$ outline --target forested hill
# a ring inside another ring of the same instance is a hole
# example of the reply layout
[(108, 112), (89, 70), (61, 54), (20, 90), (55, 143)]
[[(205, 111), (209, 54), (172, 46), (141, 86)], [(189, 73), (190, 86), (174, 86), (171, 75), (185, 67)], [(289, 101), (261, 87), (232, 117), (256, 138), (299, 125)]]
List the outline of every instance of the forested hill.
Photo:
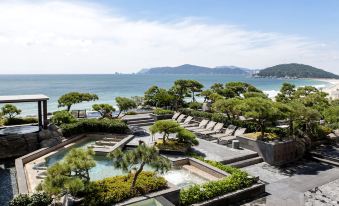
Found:
[(292, 63), (290, 64), (282, 64), (271, 67), (261, 70), (260, 71), (260, 72), (256, 74), (256, 76), (261, 77), (266, 77), (287, 78), (332, 78), (339, 79), (339, 76), (335, 74), (307, 65), (301, 64)]
[(252, 70), (233, 66), (225, 66), (212, 68), (193, 65), (187, 64), (175, 67), (155, 67), (157, 68), (144, 69), (138, 72), (138, 74), (220, 74), (239, 75), (247, 75), (251, 74)]

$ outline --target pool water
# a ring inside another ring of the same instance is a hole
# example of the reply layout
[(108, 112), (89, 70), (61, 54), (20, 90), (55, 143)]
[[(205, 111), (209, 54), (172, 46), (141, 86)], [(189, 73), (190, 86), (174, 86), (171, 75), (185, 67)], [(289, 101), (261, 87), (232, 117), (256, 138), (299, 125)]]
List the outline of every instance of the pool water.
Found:
[(14, 126), (2, 128), (0, 130), (0, 135), (4, 135), (19, 134), (24, 134), (37, 132), (39, 131), (39, 127), (37, 126), (29, 125), (25, 125), (23, 126)]
[[(97, 165), (89, 171), (90, 176), (91, 180), (100, 180), (109, 177), (121, 175), (126, 175), (127, 173), (121, 169), (114, 167), (111, 160), (105, 156), (94, 155), (94, 159)], [(162, 175), (167, 181), (179, 187), (180, 188), (188, 186), (194, 184), (199, 184), (207, 181), (207, 180), (199, 176), (192, 173), (185, 169), (181, 168), (174, 168)], [(48, 167), (53, 165), (57, 162), (62, 160), (72, 148), (86, 148), (90, 145), (96, 141), (88, 139), (82, 142), (80, 142), (62, 150), (58, 151), (57, 153), (53, 154), (45, 159), (47, 168)], [(144, 168), (145, 171), (154, 171), (151, 167), (146, 165)]]

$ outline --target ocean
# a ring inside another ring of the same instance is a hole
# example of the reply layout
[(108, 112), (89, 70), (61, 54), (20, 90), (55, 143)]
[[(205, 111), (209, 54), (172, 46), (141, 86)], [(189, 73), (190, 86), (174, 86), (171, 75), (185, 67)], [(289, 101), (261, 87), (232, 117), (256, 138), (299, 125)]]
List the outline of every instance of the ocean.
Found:
[[(166, 88), (170, 88), (175, 80), (180, 79), (193, 79), (202, 83), (207, 88), (214, 83), (224, 83), (232, 81), (241, 81), (249, 83), (264, 91), (270, 96), (274, 96), (279, 90), (283, 82), (289, 82), (299, 86), (311, 85), (318, 87), (323, 87), (328, 86), (328, 83), (319, 81), (303, 79), (296, 79), (290, 80), (253, 78), (249, 76), (211, 75), (148, 75), (126, 74), (116, 74), (82, 75), (0, 75), (0, 95), (15, 95), (38, 94), (44, 94), (50, 97), (48, 104), (48, 111), (50, 112), (58, 110), (57, 100), (62, 94), (73, 91), (96, 93), (100, 99), (94, 103), (107, 103), (115, 105), (114, 98), (118, 96), (130, 97), (133, 96), (142, 96), (145, 90), (154, 85)], [(16, 104), (22, 111), (22, 115), (35, 115), (37, 112), (37, 105), (33, 103)], [(93, 102), (87, 102), (72, 106), (72, 109), (90, 109)]]

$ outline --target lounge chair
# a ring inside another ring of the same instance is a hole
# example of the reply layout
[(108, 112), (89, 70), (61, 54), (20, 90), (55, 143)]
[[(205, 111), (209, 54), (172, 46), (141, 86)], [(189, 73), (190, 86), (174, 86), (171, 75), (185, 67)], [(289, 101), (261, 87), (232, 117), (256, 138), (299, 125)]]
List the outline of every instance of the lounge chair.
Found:
[(229, 136), (233, 134), (236, 128), (237, 127), (233, 125), (229, 125), (226, 129), (225, 132), (217, 134), (209, 135), (211, 137), (208, 139), (212, 140), (216, 140), (222, 137)]
[(184, 121), (185, 122), (180, 123), (181, 126), (185, 126), (190, 124), (193, 119), (193, 117), (192, 116), (188, 116)]
[(205, 128), (209, 121), (209, 120), (204, 119), (204, 120), (201, 121), (198, 126), (186, 127), (185, 128), (191, 131), (196, 129), (200, 129)]
[(206, 136), (207, 135), (220, 133), (224, 125), (223, 123), (218, 123), (214, 126), (213, 130), (209, 131), (205, 131), (199, 132), (199, 136), (200, 135)]
[(187, 115), (182, 114), (175, 120), (179, 123), (182, 123), (183, 121), (186, 116)]
[(215, 126), (217, 123), (213, 121), (210, 121), (206, 126), (206, 128), (200, 128), (192, 130), (190, 130), (196, 133), (198, 133), (208, 131), (212, 131)]
[(175, 112), (173, 116), (172, 115), (172, 120), (176, 120), (179, 116), (181, 113), (179, 112)]
[(234, 133), (234, 135), (225, 136), (225, 137), (218, 138), (218, 144), (221, 144), (226, 145), (231, 142), (231, 141), (236, 139), (236, 135), (237, 136), (244, 134), (246, 130), (246, 128), (238, 128)]

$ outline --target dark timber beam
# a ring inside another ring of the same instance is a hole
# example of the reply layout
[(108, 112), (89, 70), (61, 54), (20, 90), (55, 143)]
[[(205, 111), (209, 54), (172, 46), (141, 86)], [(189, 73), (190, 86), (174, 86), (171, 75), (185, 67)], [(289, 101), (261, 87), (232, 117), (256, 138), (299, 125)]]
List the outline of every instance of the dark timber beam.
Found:
[(44, 100), (43, 103), (43, 128), (46, 129), (47, 129), (47, 123), (48, 125), (47, 118), (47, 100)]
[(39, 131), (42, 129), (43, 125), (43, 121), (42, 118), (43, 120), (42, 115), (42, 105), (41, 101), (38, 101), (38, 121)]

